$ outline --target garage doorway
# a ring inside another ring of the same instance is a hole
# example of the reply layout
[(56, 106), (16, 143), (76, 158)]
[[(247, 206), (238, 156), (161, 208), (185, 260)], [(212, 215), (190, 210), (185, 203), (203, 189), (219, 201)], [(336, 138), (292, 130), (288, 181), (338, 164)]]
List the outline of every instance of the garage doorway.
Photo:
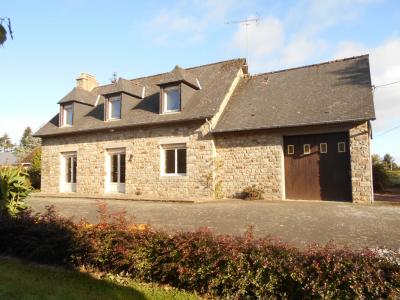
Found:
[(320, 200), (343, 201), (351, 201), (351, 185), (350, 164), (349, 137), (348, 132), (340, 132), (342, 133), (319, 134), (310, 135), (290, 136), (284, 136), (285, 186), (287, 199)]

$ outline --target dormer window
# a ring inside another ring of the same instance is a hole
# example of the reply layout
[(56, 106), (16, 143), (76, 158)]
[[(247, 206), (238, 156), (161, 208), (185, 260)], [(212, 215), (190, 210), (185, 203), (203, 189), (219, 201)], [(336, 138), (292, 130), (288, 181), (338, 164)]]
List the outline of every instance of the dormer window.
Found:
[(180, 112), (181, 108), (181, 97), (180, 86), (174, 86), (170, 87), (166, 87), (162, 89), (162, 105), (163, 109), (162, 111), (163, 113), (167, 113)]
[(115, 96), (117, 97), (112, 97), (108, 98), (108, 114), (107, 119), (110, 120), (116, 120), (121, 119), (121, 96)]
[(62, 126), (72, 126), (73, 124), (73, 105), (71, 104), (67, 105), (63, 105), (62, 108)]

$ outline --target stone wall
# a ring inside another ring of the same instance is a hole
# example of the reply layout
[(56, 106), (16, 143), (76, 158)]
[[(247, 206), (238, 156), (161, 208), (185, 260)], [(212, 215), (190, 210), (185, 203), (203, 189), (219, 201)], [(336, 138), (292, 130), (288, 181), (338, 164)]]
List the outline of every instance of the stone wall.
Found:
[(284, 198), (283, 183), (284, 178), (283, 165), (283, 155), (282, 148), (283, 140), (281, 135), (259, 131), (250, 133), (249, 132), (220, 134), (215, 137), (216, 156), (215, 163), (215, 188), (216, 196), (226, 198), (234, 197), (240, 194), (245, 187), (254, 185), (263, 191), (263, 198), (271, 200), (280, 200)]
[[(283, 135), (294, 133), (286, 130), (241, 132), (210, 135), (208, 131), (208, 124), (194, 123), (187, 125), (170, 125), (161, 127), (134, 128), (109, 132), (101, 131), (94, 133), (89, 133), (47, 138), (43, 139), (42, 156), (42, 192), (51, 194), (60, 192), (60, 165), (62, 152), (77, 151), (77, 194), (96, 196), (104, 196), (106, 176), (105, 159), (108, 149), (125, 148), (126, 154), (126, 195), (133, 198), (175, 199), (228, 198), (238, 196), (245, 187), (254, 185), (264, 191), (263, 198), (273, 200), (285, 199), (284, 183), (283, 144)], [(332, 128), (317, 126), (305, 130), (297, 129), (296, 134), (308, 134), (344, 130), (349, 130), (352, 180), (352, 192), (353, 202), (362, 203), (369, 203), (373, 201), (369, 127), (367, 122), (357, 126), (349, 125)], [(187, 176), (161, 176), (160, 171), (161, 144), (185, 143), (187, 147)]]
[[(140, 128), (135, 128), (111, 132), (103, 132), (69, 135), (59, 137), (43, 138), (42, 157), (42, 192), (47, 194), (58, 193), (60, 189), (60, 170), (61, 156), (63, 152), (77, 151), (77, 194), (102, 196), (105, 192), (106, 169), (105, 164), (107, 149), (124, 148), (126, 152), (126, 194), (133, 197), (152, 198), (177, 198), (208, 198), (213, 196), (212, 183), (210, 183), (210, 173), (213, 168), (213, 143), (206, 131), (207, 125), (203, 125), (198, 124)], [(176, 143), (186, 143), (187, 149), (187, 176), (160, 176), (160, 164), (161, 144), (173, 144)]]
[(353, 202), (358, 203), (369, 203), (373, 202), (372, 169), (370, 147), (370, 130), (367, 122), (349, 129), (351, 163), (352, 185), (352, 192)]

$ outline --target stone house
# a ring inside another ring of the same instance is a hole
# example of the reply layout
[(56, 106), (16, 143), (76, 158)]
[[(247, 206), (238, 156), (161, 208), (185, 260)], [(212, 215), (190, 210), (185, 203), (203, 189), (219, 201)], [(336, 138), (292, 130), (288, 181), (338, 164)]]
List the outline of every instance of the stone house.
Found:
[(92, 75), (83, 73), (78, 77), (76, 87), (59, 101), (60, 112), (35, 134), (43, 139), (42, 154), (42, 194), (74, 197), (161, 199), (211, 199), (239, 197), (245, 188), (250, 186), (262, 191), (264, 199), (279, 200), (288, 199), (331, 200), (369, 203), (373, 201), (370, 146), (371, 130), (370, 121), (375, 118), (368, 55), (364, 55), (320, 64), (254, 75), (249, 74), (245, 59), (237, 59), (184, 69), (176, 66), (171, 72), (128, 80), (120, 78), (114, 83), (100, 86)]

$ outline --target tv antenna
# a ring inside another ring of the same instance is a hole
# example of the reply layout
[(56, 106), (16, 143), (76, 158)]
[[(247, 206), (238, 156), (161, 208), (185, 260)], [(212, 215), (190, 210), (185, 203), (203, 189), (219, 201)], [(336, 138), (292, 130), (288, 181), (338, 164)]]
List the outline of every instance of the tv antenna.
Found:
[(257, 15), (257, 17), (250, 18), (246, 17), (246, 19), (242, 20), (237, 20), (224, 22), (228, 25), (235, 24), (239, 24), (245, 26), (246, 44), (246, 58), (248, 58), (248, 26), (255, 23), (256, 25), (259, 23), (260, 19)]

